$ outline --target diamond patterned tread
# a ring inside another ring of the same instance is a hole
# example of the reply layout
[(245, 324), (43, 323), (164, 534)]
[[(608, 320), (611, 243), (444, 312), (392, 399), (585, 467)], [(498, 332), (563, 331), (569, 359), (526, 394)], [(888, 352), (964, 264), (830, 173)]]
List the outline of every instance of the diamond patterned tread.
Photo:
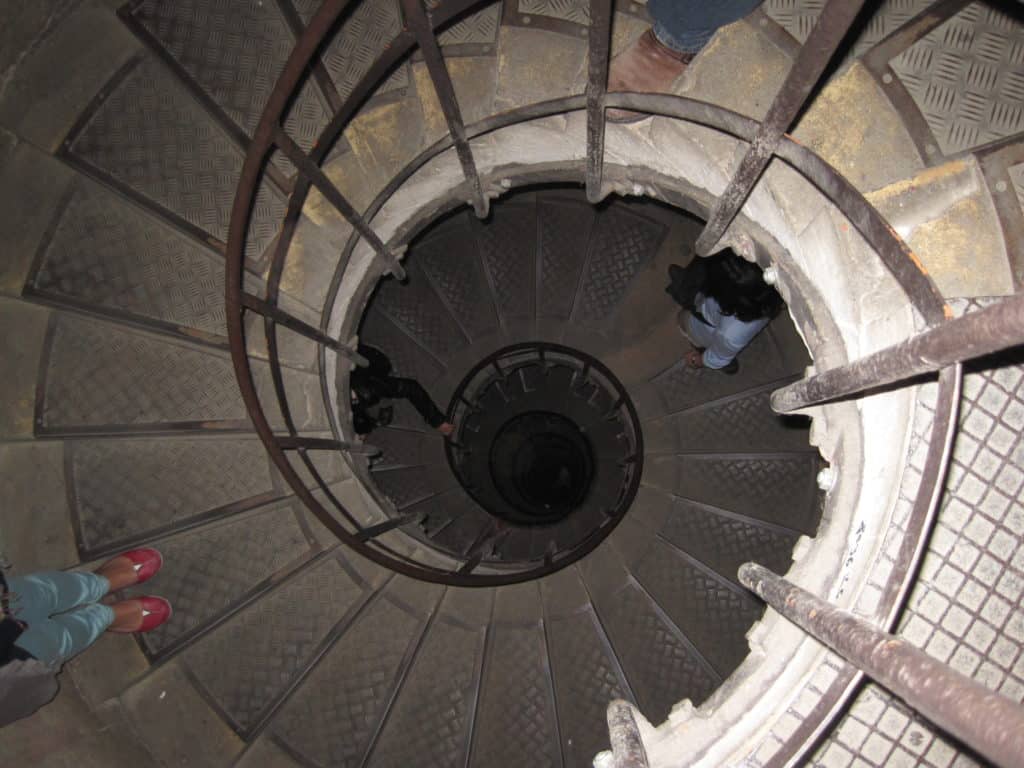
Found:
[(805, 417), (780, 416), (772, 411), (769, 400), (774, 386), (688, 410), (668, 417), (664, 420), (672, 438), (672, 447), (677, 450), (718, 452), (739, 451), (799, 451), (809, 449), (809, 420)]
[(584, 0), (518, 0), (518, 13), (525, 14), (543, 16), (586, 26), (590, 24), (589, 4)]
[(1024, 20), (982, 2), (974, 2), (892, 60), (891, 66), (909, 92), (930, 127), (942, 153), (949, 155), (992, 141), (1010, 136), (1024, 130)]
[(558, 766), (560, 762), (559, 741), (555, 728), (542, 625), (538, 622), (523, 626), (493, 624), (485, 665), (481, 699), (474, 726), (474, 741), (470, 765), (483, 767), (524, 765), (539, 766)]
[[(226, 242), (228, 223), (243, 159), (239, 150), (164, 67), (151, 57), (146, 57), (111, 91), (70, 144), (69, 153), (222, 242)], [(283, 199), (264, 184), (257, 193), (246, 248), (247, 258), (257, 259), (273, 238), (286, 209)]]
[(634, 575), (697, 649), (711, 664), (723, 679), (736, 669), (750, 651), (744, 635), (764, 613), (764, 606), (741, 594), (739, 588), (731, 586), (688, 561), (673, 548), (661, 541), (654, 541), (637, 565)]
[(468, 341), (456, 322), (440, 300), (420, 266), (413, 259), (407, 266), (408, 280), (403, 284), (392, 278), (381, 281), (372, 300), (375, 310), (381, 312), (403, 329), (421, 345), (429, 349), (437, 359), (445, 360), (465, 347)]
[(588, 259), (573, 312), (575, 322), (604, 323), (612, 316), (627, 293), (633, 280), (640, 271), (653, 260), (662, 241), (668, 232), (664, 225), (628, 211), (624, 204), (611, 206), (597, 219), (590, 239)]
[(422, 267), (462, 328), (474, 340), (497, 331), (497, 318), (487, 282), (475, 243), (468, 228), (466, 215), (458, 215), (436, 232), (414, 246), (414, 257), (409, 259), (410, 265), (419, 259)]
[(586, 248), (594, 218), (593, 207), (583, 202), (553, 199), (546, 196), (538, 205), (539, 247), (540, 251), (539, 266), (540, 272), (537, 316), (567, 318), (571, 314), (573, 302), (586, 256)]
[[(819, 461), (815, 453), (749, 457), (737, 456), (696, 456), (682, 455), (671, 458), (676, 478), (674, 492), (684, 498), (814, 536), (820, 514), (817, 498), (816, 476)], [(655, 457), (647, 462), (664, 463), (665, 457)]]
[(381, 451), (381, 456), (373, 460), (374, 470), (400, 466), (412, 466), (444, 462), (443, 438), (438, 435), (387, 427), (374, 430), (370, 441), (373, 446)]
[(792, 553), (798, 537), (795, 533), (763, 527), (736, 517), (731, 517), (682, 499), (675, 499), (660, 533), (667, 540), (738, 585), (737, 570), (743, 563), (754, 560), (780, 574), (787, 573), (792, 562)]
[(392, 375), (414, 378), (429, 389), (429, 384), (439, 377), (444, 370), (436, 360), (399, 330), (391, 320), (371, 306), (364, 316), (360, 332), (360, 342), (378, 348), (386, 354), (392, 363)]
[(262, 712), (282, 693), (296, 674), (305, 668), (337, 622), (363, 597), (365, 588), (332, 555), (300, 573), (259, 601), (248, 607), (185, 652), (184, 661), (207, 693), (231, 719), (236, 727), (245, 730), (255, 725)]
[(663, 722), (676, 702), (689, 697), (697, 706), (708, 697), (716, 687), (716, 681), (677, 635), (675, 630), (661, 617), (648, 597), (635, 585), (630, 584), (608, 597), (598, 600), (597, 611), (632, 689), (637, 695), (639, 708), (651, 722)]
[[(342, 99), (346, 99), (375, 60), (402, 28), (402, 21), (397, 0), (368, 0), (359, 5), (351, 15), (345, 19), (340, 30), (328, 44), (323, 54), (325, 65)], [(403, 64), (378, 90), (377, 95), (408, 87), (409, 81), (408, 68)], [(320, 0), (295, 0), (294, 4), (304, 23), (308, 23), (321, 5)]]
[(476, 222), (474, 228), (482, 256), (488, 272), (501, 318), (505, 325), (533, 319), (535, 302), (536, 237), (530, 237), (530, 233), (535, 233), (537, 226), (533, 205), (506, 204), (497, 209), (486, 226)]
[(58, 313), (53, 321), (40, 416), (40, 427), (50, 431), (108, 425), (138, 426), (184, 422), (238, 421), (241, 425), (247, 419), (247, 413), (238, 391), (230, 359), (225, 355), (110, 325)]
[(441, 592), (440, 587), (403, 579), (391, 582), (381, 595), (368, 605), (318, 664), (276, 717), (272, 726), (277, 737), (308, 764), (336, 768), (360, 765), (386, 709), (386, 703), (423, 629), (426, 618), (415, 606), (430, 608), (436, 604)]
[(29, 282), (31, 289), (52, 298), (85, 304), (102, 310), (126, 312), (134, 316), (221, 336), (225, 334), (223, 259), (135, 208), (102, 187), (82, 180), (76, 183)]
[(458, 484), (447, 465), (434, 465), (426, 467), (406, 467), (372, 472), (371, 476), (379, 488), (395, 505), (398, 509), (402, 509), (435, 494), (443, 492)]
[(472, 44), (492, 44), (496, 42), (501, 18), (502, 2), (495, 2), (491, 4), (450, 26), (442, 32), (438, 39), (441, 46)]
[(453, 604), (472, 602), (488, 605), (492, 599), (489, 591), (449, 589), (442, 603), (439, 618), (433, 623), (415, 659), (368, 763), (373, 768), (405, 768), (409, 766), (428, 768), (461, 768), (465, 765), (470, 736), (469, 731), (476, 695), (477, 672), (485, 640), (484, 626), (465, 624), (450, 609)]
[(132, 594), (155, 594), (168, 598), (174, 609), (172, 618), (155, 630), (141, 636), (144, 646), (152, 654), (159, 654), (196, 629), (224, 613), (251, 591), (286, 566), (309, 552), (309, 545), (298, 522), (293, 503), (283, 502), (255, 513), (161, 540), (154, 544), (164, 556), (164, 566), (153, 579), (128, 591)]
[(801, 372), (801, 370), (788, 370), (781, 351), (775, 339), (775, 325), (789, 319), (779, 317), (763, 332), (757, 335), (738, 357), (740, 368), (738, 373), (731, 376), (707, 369), (692, 369), (682, 360), (653, 378), (651, 382), (661, 398), (665, 412), (672, 413), (743, 392)]
[(589, 768), (595, 755), (608, 747), (608, 736), (605, 718), (607, 704), (617, 698), (631, 698), (609, 655), (609, 650), (601, 639), (601, 631), (592, 609), (588, 608), (570, 616), (548, 620), (547, 625), (548, 641), (555, 682), (556, 698), (565, 765), (575, 768)]
[(206, 512), (257, 496), (274, 494), (274, 484), (264, 446), (257, 438), (194, 438), (67, 441), (66, 445), (73, 512), (78, 522), (81, 547), (86, 551), (113, 544), (121, 540), (185, 522)]

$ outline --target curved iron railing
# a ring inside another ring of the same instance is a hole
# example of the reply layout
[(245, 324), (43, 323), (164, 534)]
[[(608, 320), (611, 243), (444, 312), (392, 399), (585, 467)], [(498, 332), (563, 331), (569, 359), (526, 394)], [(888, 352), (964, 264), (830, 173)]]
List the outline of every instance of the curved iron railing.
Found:
[[(383, 50), (330, 121), (310, 153), (303, 152), (282, 128), (283, 117), (313, 58), (352, 3), (347, 0), (326, 0), (301, 35), (269, 97), (245, 159), (230, 220), (226, 270), (226, 305), (231, 354), (239, 386), (251, 419), (272, 460), (300, 500), (347, 546), (381, 565), (414, 578), (460, 586), (493, 586), (535, 579), (563, 566), (549, 561), (514, 573), (474, 573), (459, 565), (450, 569), (419, 562), (379, 542), (376, 537), (397, 524), (362, 527), (333, 494), (309, 456), (310, 451), (335, 450), (358, 454), (366, 449), (337, 440), (299, 435), (290, 412), (278, 354), (277, 327), (281, 325), (318, 343), (325, 405), (334, 419), (323, 372), (327, 349), (358, 364), (360, 356), (327, 333), (329, 315), (353, 250), (363, 240), (374, 250), (382, 274), (404, 275), (399, 258), (405, 242), (383, 242), (369, 224), (384, 204), (425, 162), (454, 147), (465, 176), (457, 201), (470, 200), (478, 216), (487, 213), (488, 195), (474, 162), (470, 139), (501, 128), (550, 115), (585, 110), (587, 115), (587, 160), (584, 168), (562, 173), (586, 184), (589, 200), (598, 201), (611, 189), (604, 179), (604, 109), (615, 107), (656, 114), (712, 128), (749, 144), (749, 149), (725, 192), (707, 213), (708, 225), (699, 242), (702, 253), (710, 252), (729, 226), (773, 157), (788, 164), (829, 198), (875, 251), (928, 325), (954, 340), (967, 329), (949, 321), (950, 311), (914, 256), (881, 216), (843, 176), (813, 152), (785, 136), (862, 5), (864, 0), (829, 0), (764, 121), (760, 122), (714, 105), (678, 96), (606, 92), (612, 0), (592, 0), (589, 36), (589, 76), (586, 94), (530, 105), (465, 126), (436, 40), (438, 31), (484, 0), (441, 0), (427, 8), (418, 0), (402, 0), (407, 24)], [(449, 127), (449, 134), (422, 152), (388, 183), (361, 215), (321, 170), (321, 163), (358, 109), (390, 72), (417, 48), (421, 50)], [(354, 227), (332, 280), (319, 327), (312, 326), (280, 309), (279, 296), (286, 257), (308, 194), (314, 188)], [(963, 353), (930, 367), (940, 371), (935, 417), (919, 489), (899, 556), (871, 622), (890, 630), (901, 609), (930, 528), (955, 427)], [(244, 247), (252, 207), (270, 152), (282, 151), (299, 170), (270, 264), (264, 297), (243, 289)], [(287, 434), (275, 435), (256, 390), (247, 351), (243, 318), (246, 311), (262, 314), (275, 396)], [(846, 666), (777, 756), (780, 765), (820, 731), (860, 680), (860, 672)], [(856, 395), (881, 383), (876, 376), (852, 369), (854, 364), (818, 374), (832, 379), (819, 387), (815, 376), (805, 385), (826, 398), (840, 390)], [(304, 484), (286, 454), (294, 450), (341, 519), (335, 518)], [(909, 378), (912, 366), (898, 363), (894, 381)], [(807, 403), (786, 402), (791, 409)]]
[[(826, 194), (861, 231), (929, 324), (941, 322), (949, 312), (929, 278), (919, 269), (908, 248), (852, 185), (812, 152), (782, 135), (824, 68), (860, 2), (832, 1), (827, 10), (843, 7), (842, 23), (826, 12), (821, 18), (834, 20), (813, 32), (764, 123), (704, 102), (670, 95), (606, 93), (612, 0), (591, 2), (590, 69), (586, 95), (553, 100), (493, 116), (470, 126), (463, 124), (436, 38), (437, 31), (481, 3), (477, 0), (446, 0), (426, 11), (419, 0), (402, 0), (407, 24), (382, 52), (323, 131), (312, 151), (306, 155), (281, 127), (292, 96), (303, 81), (313, 57), (351, 4), (345, 0), (326, 0), (302, 34), (275, 85), (255, 131), (240, 178), (229, 227), (226, 300), (229, 339), (236, 376), (250, 416), (271, 457), (295, 493), (330, 531), (348, 546), (377, 563), (414, 578), (463, 586), (490, 586), (534, 579), (565, 566), (568, 562), (542, 563), (515, 573), (488, 574), (467, 572), (463, 562), (448, 570), (416, 561), (379, 541), (377, 537), (409, 520), (363, 528), (331, 491), (309, 455), (316, 450), (335, 450), (364, 455), (368, 448), (334, 439), (300, 435), (292, 418), (278, 353), (277, 326), (283, 326), (320, 344), (321, 373), (328, 349), (358, 364), (359, 355), (326, 333), (328, 318), (354, 247), (365, 240), (376, 254), (382, 273), (404, 276), (399, 257), (406, 243), (382, 241), (369, 224), (388, 198), (425, 163), (454, 147), (464, 172), (465, 184), (453, 198), (472, 201), (478, 215), (485, 215), (489, 204), (468, 141), (503, 127), (549, 115), (587, 110), (587, 168), (579, 173), (591, 200), (599, 200), (611, 189), (603, 179), (604, 108), (621, 107), (679, 119), (709, 127), (747, 142), (759, 152), (757, 161), (742, 163), (730, 186), (732, 203), (717, 202), (710, 213), (703, 240), (713, 246), (755, 184), (768, 157), (780, 157)], [(449, 127), (449, 134), (421, 153), (388, 183), (362, 215), (358, 213), (320, 168), (329, 151), (360, 106), (397, 65), (418, 48), (422, 52)], [(300, 214), (311, 189), (316, 189), (354, 228), (331, 283), (318, 329), (285, 312), (279, 305), (281, 278)], [(244, 245), (252, 205), (269, 155), (275, 149), (284, 153), (299, 171), (270, 263), (264, 297), (243, 289)], [(286, 434), (275, 435), (256, 390), (246, 349), (243, 316), (246, 311), (262, 314), (274, 392)], [(319, 502), (302, 481), (286, 454), (294, 451), (340, 519)], [(922, 498), (938, 484), (941, 450), (923, 486)], [(326, 410), (335, 418), (322, 372)], [(939, 412), (950, 409), (953, 402), (948, 396), (940, 402)]]

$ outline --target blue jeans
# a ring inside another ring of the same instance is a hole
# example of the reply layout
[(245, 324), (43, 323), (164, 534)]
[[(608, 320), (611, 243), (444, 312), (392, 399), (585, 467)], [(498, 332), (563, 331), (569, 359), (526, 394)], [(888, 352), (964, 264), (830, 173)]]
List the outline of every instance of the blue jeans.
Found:
[(57, 666), (78, 654), (94, 642), (112, 623), (115, 617), (112, 608), (97, 603), (110, 589), (109, 581), (104, 577), (93, 573), (77, 572), (42, 572), (8, 579), (10, 613), (14, 618), (28, 625), (14, 644), (46, 664)]
[(663, 44), (679, 52), (696, 53), (708, 42), (719, 28), (743, 18), (759, 6), (764, 0), (648, 0), (648, 10), (654, 22), (654, 33)]

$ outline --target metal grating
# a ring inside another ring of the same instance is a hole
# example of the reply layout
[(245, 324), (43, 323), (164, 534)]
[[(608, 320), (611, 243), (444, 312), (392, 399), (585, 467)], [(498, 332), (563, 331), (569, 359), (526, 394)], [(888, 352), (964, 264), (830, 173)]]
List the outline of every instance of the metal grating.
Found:
[(628, 212), (623, 205), (613, 205), (597, 218), (591, 238), (588, 261), (580, 286), (573, 318), (578, 322), (589, 323), (606, 322), (615, 312), (626, 295), (633, 280), (640, 271), (653, 260), (668, 230), (662, 224)]
[[(224, 243), (242, 161), (238, 148), (172, 76), (152, 58), (146, 57), (120, 82), (95, 111), (68, 149), (72, 155)], [(272, 239), (285, 211), (284, 200), (264, 184), (257, 193), (246, 249), (247, 258), (258, 258)]]
[(74, 441), (67, 444), (74, 513), (79, 523), (81, 547), (88, 550), (169, 526), (180, 524), (205, 512), (275, 490), (263, 444), (255, 438), (214, 438), (198, 439), (164, 438), (150, 439)]
[[(859, 56), (934, 3), (934, 0), (883, 0), (874, 4), (864, 26), (848, 50), (848, 58)], [(800, 43), (805, 42), (825, 5), (825, 0), (767, 0), (762, 7), (767, 15), (784, 28)]]
[(906, 87), (930, 127), (942, 153), (948, 155), (1024, 131), (1024, 21), (991, 5), (975, 2), (892, 60), (891, 66)]
[(137, 427), (185, 422), (242, 421), (247, 419), (247, 413), (238, 391), (230, 359), (223, 355), (107, 324), (59, 314), (53, 324), (40, 416), (42, 429), (52, 431), (69, 428)]
[(364, 592), (335, 558), (331, 557), (304, 571), (257, 603), (247, 608), (186, 652), (184, 660), (202, 686), (226, 713), (243, 729), (253, 726), (263, 709), (283, 692), (293, 676), (309, 664), (315, 652), (330, 630), (361, 597)]
[[(431, 606), (439, 598), (440, 587), (404, 580), (387, 589), (387, 594), (369, 605), (326, 655), (275, 719), (273, 729), (279, 738), (306, 761), (318, 766), (340, 768), (360, 765), (386, 706), (389, 694), (398, 680), (404, 660), (419, 636), (423, 625), (423, 617), (406, 605)], [(392, 595), (399, 597), (401, 603), (388, 598)]]
[(98, 185), (80, 181), (75, 186), (30, 281), (30, 288), (55, 299), (85, 304), (100, 310), (119, 312), (180, 327), (199, 329), (210, 334), (223, 335), (225, 330), (223, 260), (170, 228), (163, 225)]
[(167, 598), (173, 606), (173, 616), (164, 624), (141, 637), (148, 652), (158, 653), (207, 622), (216, 619), (273, 574), (309, 551), (309, 545), (297, 521), (292, 504), (282, 503), (253, 515), (161, 540), (156, 544), (164, 558), (164, 566), (152, 580), (129, 590), (131, 595), (154, 594)]

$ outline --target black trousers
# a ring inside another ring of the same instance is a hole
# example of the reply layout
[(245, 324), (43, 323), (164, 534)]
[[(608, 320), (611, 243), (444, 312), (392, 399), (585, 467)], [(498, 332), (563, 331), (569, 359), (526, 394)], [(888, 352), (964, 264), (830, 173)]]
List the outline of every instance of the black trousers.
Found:
[(437, 407), (421, 384), (414, 379), (386, 376), (384, 377), (373, 377), (368, 383), (370, 387), (377, 396), (391, 399), (407, 399), (427, 423), (433, 428), (439, 427), (446, 419), (445, 414)]

